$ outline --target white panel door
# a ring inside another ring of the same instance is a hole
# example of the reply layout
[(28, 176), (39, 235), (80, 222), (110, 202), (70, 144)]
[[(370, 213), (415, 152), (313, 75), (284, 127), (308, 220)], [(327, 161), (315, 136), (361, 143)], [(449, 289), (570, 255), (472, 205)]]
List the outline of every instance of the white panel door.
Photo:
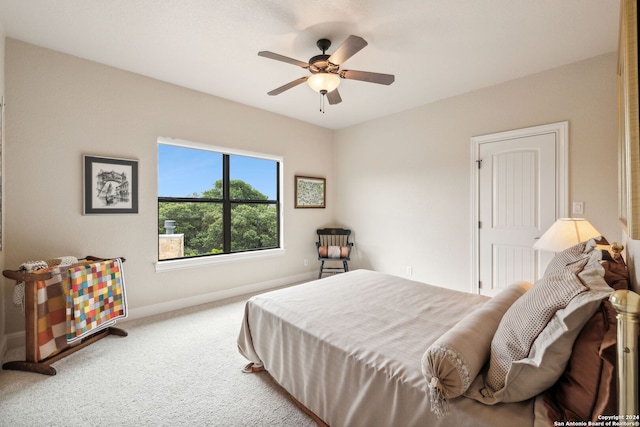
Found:
[(492, 296), (510, 284), (520, 280), (535, 282), (542, 273), (543, 266), (537, 252), (532, 247), (536, 239), (555, 221), (557, 212), (557, 133), (551, 132), (480, 144), (478, 150), (479, 159), (478, 182), (479, 217), (478, 244), (480, 293)]

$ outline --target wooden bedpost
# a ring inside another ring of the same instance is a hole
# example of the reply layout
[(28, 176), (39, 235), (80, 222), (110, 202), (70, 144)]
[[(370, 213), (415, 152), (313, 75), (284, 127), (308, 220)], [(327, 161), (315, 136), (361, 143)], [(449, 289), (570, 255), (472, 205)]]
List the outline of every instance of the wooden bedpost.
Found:
[(618, 415), (638, 416), (638, 406), (638, 341), (640, 306), (640, 295), (629, 290), (618, 290), (611, 295), (610, 300), (617, 313), (617, 372), (618, 394)]

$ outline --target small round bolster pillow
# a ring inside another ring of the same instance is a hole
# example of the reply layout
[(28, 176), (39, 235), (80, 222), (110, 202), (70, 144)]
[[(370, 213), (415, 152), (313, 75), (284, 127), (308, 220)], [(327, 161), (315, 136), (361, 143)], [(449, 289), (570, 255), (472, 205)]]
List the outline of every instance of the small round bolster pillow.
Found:
[(319, 257), (321, 258), (344, 259), (348, 257), (349, 253), (349, 246), (319, 246)]
[(477, 309), (467, 315), (452, 328), (435, 341), (425, 352), (422, 358), (422, 372), (429, 385), (431, 405), (431, 411), (440, 417), (449, 414), (448, 400), (462, 395), (468, 388), (490, 357), (491, 343), (503, 315), (516, 300), (532, 286), (529, 282), (518, 282), (509, 286)]

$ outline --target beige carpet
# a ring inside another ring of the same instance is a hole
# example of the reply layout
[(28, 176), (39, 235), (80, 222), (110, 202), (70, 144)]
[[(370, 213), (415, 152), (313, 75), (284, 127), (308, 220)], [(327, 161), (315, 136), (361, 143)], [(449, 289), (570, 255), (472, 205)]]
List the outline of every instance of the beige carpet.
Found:
[[(300, 410), (267, 373), (245, 374), (240, 369), (248, 362), (237, 352), (236, 339), (240, 328), (245, 298), (238, 298), (138, 320), (119, 322), (117, 326), (127, 330), (129, 337), (109, 336), (53, 364), (57, 371), (55, 376), (4, 370), (0, 370), (0, 426), (203, 426), (316, 426), (314, 422)], [(23, 351), (10, 350), (3, 361), (23, 359)]]

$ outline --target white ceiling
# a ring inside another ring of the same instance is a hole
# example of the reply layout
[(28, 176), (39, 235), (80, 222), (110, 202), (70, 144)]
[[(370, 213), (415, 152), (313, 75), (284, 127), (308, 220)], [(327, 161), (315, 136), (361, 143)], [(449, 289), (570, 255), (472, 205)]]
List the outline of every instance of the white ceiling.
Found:
[[(179, 0), (0, 0), (0, 18), (7, 36), (301, 120), (331, 129), (338, 129), (495, 84), (617, 50), (619, 9), (618, 0)], [(321, 53), (315, 44), (318, 38), (328, 38), (334, 43), (327, 53), (331, 53), (351, 34), (362, 36), (370, 44), (343, 64), (341, 68), (395, 74), (395, 82), (388, 86), (344, 79), (339, 88), (343, 103), (326, 107), (325, 115), (319, 112), (320, 96), (304, 84), (276, 96), (268, 96), (266, 92), (309, 73), (303, 68), (257, 56), (258, 51), (266, 50), (307, 62), (310, 57)]]

